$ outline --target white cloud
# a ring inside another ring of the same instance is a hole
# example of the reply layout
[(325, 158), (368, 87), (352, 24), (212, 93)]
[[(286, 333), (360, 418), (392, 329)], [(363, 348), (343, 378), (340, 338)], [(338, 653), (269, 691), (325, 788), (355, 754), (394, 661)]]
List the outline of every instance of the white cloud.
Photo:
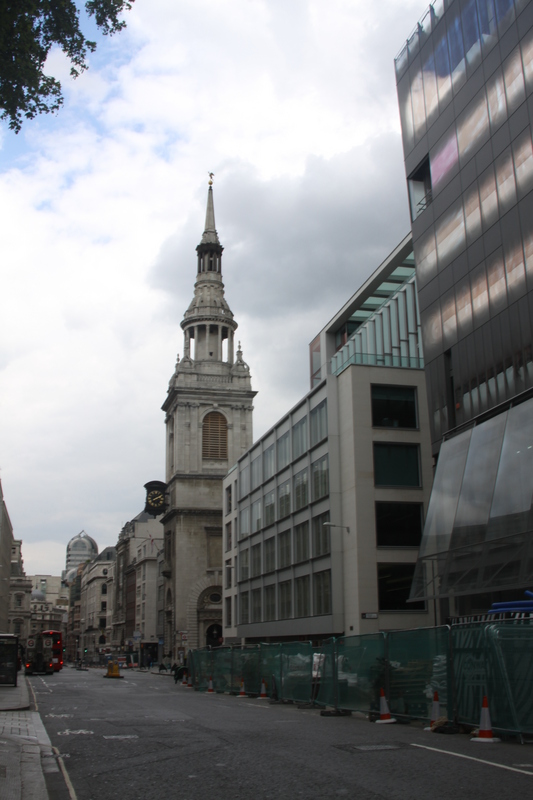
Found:
[[(5, 497), (29, 572), (61, 572), (67, 540), (84, 528), (102, 546), (115, 543), (121, 526), (142, 509), (144, 482), (164, 476), (164, 439), (162, 405), (178, 351), (182, 352), (181, 318), (193, 294), (196, 247), (203, 229), (208, 170), (214, 170), (217, 227), (225, 249), (223, 267), (227, 298), (239, 324), (238, 334), (257, 390), (254, 430), (258, 436), (308, 390), (307, 343), (407, 231), (408, 220), (393, 66), (393, 59), (424, 8), (417, 3), (303, 0), (138, 0), (127, 17), (129, 27), (118, 36), (102, 39), (89, 71), (73, 82), (67, 79), (64, 58), (53, 52), (48, 66), (62, 79), (66, 103), (58, 115), (27, 122), (18, 138), (4, 128), (0, 145), (0, 207), (3, 229), (0, 287), (0, 465)], [(51, 557), (56, 566), (44, 569), (39, 562)]]

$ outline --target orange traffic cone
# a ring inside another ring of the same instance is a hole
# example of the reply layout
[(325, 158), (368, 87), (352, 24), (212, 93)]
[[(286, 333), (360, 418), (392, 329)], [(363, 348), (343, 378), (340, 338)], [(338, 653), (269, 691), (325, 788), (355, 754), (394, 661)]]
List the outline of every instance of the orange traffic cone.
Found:
[(482, 705), (479, 729), (477, 736), (473, 737), (470, 741), (479, 742), (497, 743), (501, 741), (501, 739), (494, 737), (491, 725), (491, 723), (488, 702), (488, 698), (484, 694)]
[(247, 696), (245, 690), (244, 681), (245, 680), (241, 679), (241, 686), (239, 694), (238, 693), (237, 697), (245, 697)]
[(259, 699), (268, 699), (268, 697), (266, 689), (266, 684), (264, 679), (262, 679), (261, 690), (259, 697)]
[(440, 706), (439, 701), (438, 692), (439, 691), (435, 690), (433, 699), (431, 716), (430, 723), (429, 727), (424, 728), (425, 731), (431, 731), (434, 724), (440, 717)]
[(187, 672), (185, 671), (183, 672), (182, 681), (182, 685), (183, 685), (187, 686), (188, 680)]
[(377, 723), (386, 724), (395, 723), (396, 719), (391, 716), (383, 688), (380, 688), (380, 718), (374, 721)]
[(212, 677), (210, 677), (208, 686), (207, 693), (210, 694), (214, 693)]
[(193, 688), (192, 680), (192, 676), (190, 672), (189, 671), (188, 678), (187, 687), (189, 688)]

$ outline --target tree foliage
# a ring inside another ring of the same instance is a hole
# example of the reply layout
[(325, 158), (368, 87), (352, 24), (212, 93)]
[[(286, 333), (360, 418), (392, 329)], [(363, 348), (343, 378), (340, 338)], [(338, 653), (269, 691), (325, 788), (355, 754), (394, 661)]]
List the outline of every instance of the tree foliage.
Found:
[[(96, 43), (85, 38), (80, 28), (80, 16), (74, 0), (0, 0), (0, 110), (0, 119), (9, 120), (9, 127), (18, 133), (24, 119), (33, 119), (37, 114), (57, 111), (63, 102), (60, 81), (44, 74), (45, 61), (53, 46), (59, 46), (71, 62), (71, 76), (75, 78), (88, 68), (87, 55), (96, 49)], [(99, 29), (106, 35), (114, 34), (125, 27), (125, 21), (118, 19), (122, 11), (131, 9), (134, 0), (86, 0), (85, 11), (89, 17), (93, 17)]]

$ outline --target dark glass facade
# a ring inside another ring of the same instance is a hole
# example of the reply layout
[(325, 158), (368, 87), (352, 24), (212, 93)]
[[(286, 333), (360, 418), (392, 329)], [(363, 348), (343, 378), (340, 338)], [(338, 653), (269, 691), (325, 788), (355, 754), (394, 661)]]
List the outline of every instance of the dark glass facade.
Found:
[[(433, 451), (438, 461), (411, 598), (443, 597), (496, 599), (496, 593), (514, 590), (517, 597), (533, 578), (533, 516), (532, 511), (533, 399), (533, 0), (437, 0), (426, 12), (395, 61), (416, 270)], [(466, 600), (449, 607), (466, 613), (477, 604)]]
[(433, 447), (435, 454), (445, 433), (533, 387), (532, 319), (533, 305), (533, 149), (531, 132), (533, 120), (533, 3), (522, 0), (450, 0), (433, 3), (396, 60), (397, 83), (411, 215)]

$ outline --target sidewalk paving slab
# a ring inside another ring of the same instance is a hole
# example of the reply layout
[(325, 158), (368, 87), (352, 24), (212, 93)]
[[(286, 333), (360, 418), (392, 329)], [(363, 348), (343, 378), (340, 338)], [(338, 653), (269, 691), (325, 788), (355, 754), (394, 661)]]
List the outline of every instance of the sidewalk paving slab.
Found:
[(0, 797), (4, 800), (48, 800), (49, 796), (47, 790), (43, 771), (59, 771), (50, 740), (38, 713), (30, 710), (30, 698), (27, 681), (24, 676), (19, 676), (17, 687), (0, 685)]

